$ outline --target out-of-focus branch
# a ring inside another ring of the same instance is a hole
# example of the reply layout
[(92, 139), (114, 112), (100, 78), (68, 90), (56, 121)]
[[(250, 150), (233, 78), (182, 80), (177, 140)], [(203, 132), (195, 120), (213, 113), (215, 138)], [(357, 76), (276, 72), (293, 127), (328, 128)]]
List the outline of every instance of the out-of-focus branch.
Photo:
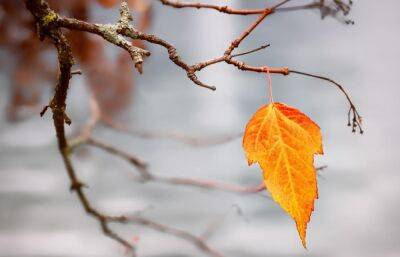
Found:
[(109, 217), (108, 221), (113, 222), (125, 224), (129, 223), (132, 224), (137, 224), (175, 237), (180, 238), (186, 241), (191, 243), (201, 251), (205, 254), (211, 257), (224, 257), (224, 255), (213, 248), (207, 244), (205, 240), (201, 237), (180, 229), (174, 228), (167, 225), (161, 224), (140, 216), (138, 215), (134, 215), (130, 216), (125, 216)]
[(210, 137), (199, 137), (188, 135), (178, 131), (152, 131), (141, 129), (131, 128), (124, 124), (120, 122), (116, 121), (105, 115), (101, 115), (101, 120), (103, 124), (112, 129), (134, 137), (137, 137), (145, 139), (165, 139), (174, 140), (182, 143), (192, 147), (206, 147), (218, 145), (228, 143), (241, 137), (243, 135), (242, 131), (234, 134), (216, 136)]
[[(225, 183), (212, 180), (197, 179), (193, 178), (170, 177), (164, 176), (160, 176), (150, 172), (147, 165), (138, 164), (137, 161), (131, 161), (139, 159), (137, 157), (121, 150), (106, 143), (96, 140), (90, 138), (87, 143), (91, 145), (101, 149), (117, 157), (124, 159), (136, 167), (139, 173), (141, 180), (148, 182), (164, 183), (165, 184), (187, 186), (200, 188), (210, 190), (216, 190), (233, 193), (244, 194), (253, 194), (261, 192), (266, 189), (264, 183), (257, 185), (245, 187), (240, 185), (232, 184)], [(320, 171), (325, 169), (328, 167), (324, 165), (316, 168), (316, 171)], [(97, 143), (93, 143), (94, 140)]]
[(265, 190), (264, 184), (257, 185), (246, 187), (238, 185), (209, 180), (189, 178), (173, 177), (160, 176), (151, 172), (146, 162), (134, 155), (124, 151), (101, 140), (97, 139), (92, 136), (92, 131), (100, 120), (101, 114), (97, 103), (94, 97), (91, 97), (90, 103), (91, 115), (86, 124), (82, 129), (78, 136), (70, 141), (69, 152), (72, 152), (78, 146), (86, 144), (100, 149), (112, 155), (123, 159), (134, 166), (137, 170), (139, 174), (139, 178), (143, 181), (148, 182), (154, 182), (175, 185), (190, 186), (199, 188), (224, 191), (228, 192), (246, 194), (257, 193)]
[[(118, 148), (93, 137), (91, 131), (94, 127), (92, 122), (99, 117), (98, 108), (93, 105), (92, 113), (91, 117), (76, 139), (72, 140), (70, 149), (73, 149), (79, 145), (87, 144), (100, 149), (110, 154), (123, 159), (134, 166), (137, 170), (142, 181), (149, 182), (154, 182), (175, 185), (189, 186), (206, 189), (220, 190), (222, 191), (247, 194), (252, 193), (256, 193), (264, 190), (265, 188), (264, 184), (248, 187), (209, 180), (196, 179), (192, 178), (169, 177), (156, 175), (149, 170), (147, 163), (134, 155), (126, 152)], [(92, 102), (94, 101), (92, 97)]]
[[(146, 163), (135, 156), (119, 149), (99, 140), (93, 138), (91, 133), (100, 120), (101, 112), (99, 107), (94, 97), (90, 97), (90, 103), (91, 115), (90, 117), (78, 136), (68, 145), (66, 145), (66, 152), (72, 153), (75, 148), (80, 145), (85, 144), (101, 149), (110, 154), (123, 159), (135, 166), (139, 174), (140, 179), (145, 182), (153, 182), (174, 185), (192, 186), (194, 187), (212, 190), (219, 190), (229, 192), (246, 194), (257, 193), (265, 190), (264, 184), (245, 188), (247, 187), (208, 180), (195, 179), (172, 177), (164, 177), (156, 175), (150, 172)], [(206, 243), (206, 239), (201, 236), (197, 236), (191, 233), (158, 223), (154, 221), (144, 218), (139, 215), (123, 216), (109, 216), (99, 212), (91, 207), (89, 201), (83, 193), (84, 201), (94, 214), (89, 213), (98, 217), (106, 224), (110, 222), (115, 222), (124, 224), (129, 223), (141, 225), (182, 239), (191, 243), (204, 253), (212, 257), (223, 257), (223, 255)], [(82, 182), (78, 185), (85, 185)], [(70, 163), (69, 155), (67, 155), (69, 161)], [(77, 188), (81, 191), (80, 186)]]
[[(313, 9), (319, 9), (321, 13), (321, 17), (322, 19), (328, 16), (336, 17), (340, 11), (344, 16), (348, 15), (350, 10), (353, 3), (352, 0), (349, 0), (347, 4), (342, 0), (335, 0), (331, 1), (319, 0), (314, 0), (309, 3), (304, 4), (285, 7), (281, 7), (292, 0), (287, 0), (283, 1), (268, 9), (274, 12), (283, 12), (304, 10)], [(217, 11), (223, 13), (233, 15), (255, 15), (262, 14), (266, 9), (237, 9), (227, 6), (220, 6), (211, 4), (195, 3), (183, 2), (179, 1), (167, 0), (160, 0), (161, 3), (167, 6), (179, 9), (183, 8), (202, 9), (208, 9)], [(354, 22), (348, 19), (344, 19), (346, 24), (353, 24)]]
[[(89, 138), (85, 143), (103, 150), (114, 156), (124, 159), (135, 167), (136, 167), (139, 174), (141, 180), (147, 182), (153, 182), (174, 185), (186, 186), (200, 188), (210, 190), (217, 190), (231, 193), (244, 194), (253, 194), (265, 191), (265, 185), (263, 182), (259, 185), (247, 186), (247, 187), (239, 185), (220, 182), (212, 180), (208, 180), (191, 178), (174, 177), (162, 176), (157, 175), (151, 172), (146, 164), (137, 157), (118, 148), (97, 139)], [(326, 166), (316, 167), (316, 171), (320, 171), (328, 167)]]
[[(91, 111), (91, 116), (79, 135), (78, 135), (76, 139), (72, 140), (71, 147), (74, 148), (77, 146), (86, 144), (100, 149), (112, 155), (123, 159), (134, 166), (138, 171), (140, 180), (146, 182), (151, 182), (194, 187), (211, 190), (218, 190), (232, 193), (247, 194), (252, 194), (261, 192), (265, 190), (265, 186), (264, 183), (247, 187), (239, 185), (220, 182), (212, 180), (209, 180), (190, 178), (160, 176), (151, 172), (147, 163), (136, 156), (120, 149), (99, 139), (95, 139), (92, 135), (92, 131), (96, 123), (100, 121), (101, 114), (96, 101), (92, 96), (90, 103)], [(315, 169), (318, 171), (325, 169), (327, 166), (322, 166)]]
[(70, 140), (70, 149), (72, 150), (77, 146), (89, 140), (96, 125), (101, 122), (101, 124), (106, 126), (113, 130), (121, 132), (131, 136), (146, 139), (166, 139), (175, 140), (193, 147), (206, 147), (228, 143), (241, 137), (244, 133), (240, 132), (235, 134), (210, 137), (198, 137), (186, 134), (176, 131), (149, 131), (147, 130), (130, 128), (123, 123), (114, 120), (110, 117), (102, 112), (101, 112), (99, 104), (94, 96), (90, 96), (89, 99), (90, 117), (77, 136)]
[(232, 211), (236, 211), (237, 214), (242, 217), (246, 219), (243, 214), (242, 209), (236, 204), (235, 204), (231, 206), (228, 211), (219, 217), (218, 217), (209, 224), (206, 228), (201, 235), (201, 238), (206, 241), (210, 239), (213, 235), (220, 227), (225, 220)]
[(246, 187), (238, 185), (226, 183), (210, 180), (187, 178), (160, 176), (150, 172), (147, 165), (137, 157), (102, 141), (89, 137), (86, 142), (89, 145), (101, 149), (110, 154), (125, 160), (137, 168), (141, 181), (161, 183), (173, 185), (177, 185), (188, 186), (212, 190), (217, 190), (229, 192), (234, 193), (244, 194), (248, 194), (257, 193), (265, 190), (265, 186), (264, 183), (258, 185)]
[(123, 151), (104, 142), (89, 136), (85, 142), (82, 142), (89, 145), (103, 150), (107, 152), (112, 155), (117, 156), (127, 161), (131, 164), (135, 166), (138, 170), (142, 179), (147, 181), (148, 180), (153, 179), (153, 175), (151, 175), (147, 168), (147, 164), (144, 161), (137, 157), (131, 154), (129, 154)]

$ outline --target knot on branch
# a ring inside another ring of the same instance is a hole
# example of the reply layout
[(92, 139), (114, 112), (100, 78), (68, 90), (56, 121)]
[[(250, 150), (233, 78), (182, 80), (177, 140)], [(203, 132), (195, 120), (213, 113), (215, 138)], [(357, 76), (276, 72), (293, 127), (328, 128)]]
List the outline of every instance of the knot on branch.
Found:
[(279, 73), (283, 75), (285, 75), (285, 76), (290, 74), (289, 68), (287, 67), (285, 67), (279, 68), (279, 72), (276, 68), (274, 69), (273, 69), (267, 66), (263, 66), (265, 67), (262, 67), (262, 72), (266, 73), (270, 72), (268, 73)]
[(220, 9), (221, 12), (228, 12), (226, 11), (230, 8), (227, 6), (222, 6)]
[(233, 50), (239, 46), (241, 42), (242, 38), (238, 39), (234, 39), (236, 40), (232, 41), (230, 47), (225, 51), (224, 55), (226, 55), (230, 56)]
[(43, 116), (49, 108), (52, 110), (54, 116), (63, 117), (64, 122), (68, 125), (71, 125), (72, 122), (68, 115), (66, 113), (66, 106), (58, 106), (53, 99), (53, 100), (50, 101), (49, 105), (44, 106), (44, 107), (40, 113), (40, 116), (43, 117)]
[(48, 9), (45, 15), (41, 17), (37, 18), (36, 29), (37, 27), (37, 32), (41, 41), (43, 41), (46, 36), (47, 32), (48, 32), (53, 28), (57, 26), (58, 17), (57, 13), (56, 13), (50, 9)]
[(84, 187), (87, 188), (89, 187), (84, 183), (78, 181), (74, 181), (71, 183), (70, 190), (71, 192), (79, 190)]
[(241, 70), (243, 70), (245, 65), (245, 63), (240, 61), (238, 61), (237, 64), (237, 68)]
[(144, 57), (150, 56), (150, 52), (141, 48), (135, 46), (121, 35), (121, 33), (127, 34), (129, 30), (129, 34), (133, 34), (133, 28), (130, 27), (128, 23), (121, 22), (116, 25), (107, 24), (105, 25), (99, 25), (99, 29), (101, 33), (102, 37), (111, 43), (120, 47), (127, 51), (130, 55), (132, 59), (137, 70), (142, 73), (142, 64), (144, 60)]
[(189, 70), (187, 73), (188, 78), (192, 80), (193, 81), (198, 80), (198, 79), (193, 70)]
[(170, 59), (175, 62), (176, 61), (180, 58), (179, 57), (175, 48), (174, 47), (170, 47), (169, 49), (168, 47), (168, 51), (169, 57)]
[(56, 20), (57, 22), (58, 16), (54, 11), (49, 11), (47, 15), (43, 16), (43, 18), (41, 20), (41, 26), (45, 26), (44, 27), (51, 25), (50, 24), (55, 22)]

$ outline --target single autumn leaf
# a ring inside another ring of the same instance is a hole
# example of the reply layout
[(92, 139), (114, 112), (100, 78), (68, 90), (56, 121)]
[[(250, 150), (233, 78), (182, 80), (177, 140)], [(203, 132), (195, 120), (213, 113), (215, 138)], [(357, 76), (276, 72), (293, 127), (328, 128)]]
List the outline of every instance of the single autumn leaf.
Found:
[(249, 166), (257, 161), (263, 171), (265, 185), (274, 200), (295, 220), (298, 232), (304, 247), (306, 248), (306, 231), (309, 220), (314, 207), (314, 200), (318, 197), (317, 186), (316, 171), (313, 164), (314, 160), (314, 154), (323, 154), (322, 143), (322, 138), (319, 126), (303, 113), (296, 109), (281, 103), (273, 103), (261, 107), (253, 116), (247, 124), (243, 140), (243, 146), (248, 160)]

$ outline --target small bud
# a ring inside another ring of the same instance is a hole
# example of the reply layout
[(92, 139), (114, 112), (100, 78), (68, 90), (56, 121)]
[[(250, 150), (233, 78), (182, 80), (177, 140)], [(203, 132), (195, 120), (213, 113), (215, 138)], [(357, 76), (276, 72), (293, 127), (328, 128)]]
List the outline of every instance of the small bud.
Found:
[(142, 63), (137, 63), (136, 62), (135, 67), (141, 75), (143, 72), (143, 70)]

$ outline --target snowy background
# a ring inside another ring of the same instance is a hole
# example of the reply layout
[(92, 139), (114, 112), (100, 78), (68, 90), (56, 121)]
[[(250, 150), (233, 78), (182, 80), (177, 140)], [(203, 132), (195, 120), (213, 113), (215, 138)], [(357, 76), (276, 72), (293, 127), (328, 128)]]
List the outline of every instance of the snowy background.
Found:
[[(199, 234), (212, 222), (224, 215), (236, 204), (241, 208), (243, 216), (232, 210), (208, 243), (228, 256), (240, 257), (283, 256), (359, 257), (400, 255), (400, 139), (399, 135), (400, 80), (398, 74), (400, 55), (399, 0), (356, 1), (351, 16), (355, 21), (355, 26), (346, 26), (331, 18), (321, 21), (317, 11), (300, 11), (270, 16), (244, 43), (240, 49), (251, 49), (265, 42), (271, 43), (271, 48), (241, 59), (256, 65), (288, 66), (294, 69), (328, 76), (342, 83), (350, 93), (364, 118), (365, 135), (354, 135), (346, 125), (347, 103), (338, 90), (325, 82), (295, 75), (273, 77), (275, 100), (297, 107), (314, 119), (322, 127), (325, 155), (317, 158), (318, 165), (328, 165), (319, 178), (319, 198), (308, 229), (308, 251), (302, 248), (293, 221), (272, 201), (259, 196), (246, 196), (152, 183), (140, 184), (132, 178), (133, 168), (126, 163), (92, 148), (87, 156), (74, 158), (79, 175), (89, 184), (88, 194), (96, 206), (112, 213), (146, 210), (143, 215), (164, 223)], [(57, 149), (50, 115), (43, 118), (36, 116), (17, 124), (6, 123), (3, 110), (0, 114), (0, 257), (95, 256), (123, 256), (123, 248), (102, 235), (96, 221), (84, 214), (74, 195), (69, 193), (67, 178)], [(196, 87), (185, 77), (185, 73), (169, 62), (163, 49), (150, 45), (152, 54), (144, 66), (145, 74), (137, 79), (133, 102), (126, 116), (131, 126), (152, 131), (177, 131), (195, 136), (210, 137), (240, 133), (253, 112), (266, 101), (266, 83), (263, 75), (243, 72), (225, 64), (215, 65), (199, 73), (200, 79), (218, 87), (214, 92)], [(145, 140), (106, 130), (98, 129), (96, 136), (139, 156), (150, 163), (152, 171), (159, 174), (211, 179), (250, 186), (260, 182), (261, 175), (257, 167), (247, 167), (240, 139), (212, 147), (194, 148), (172, 140)], [(236, 17), (205, 10), (174, 10), (155, 3), (154, 18), (150, 31), (174, 44), (184, 59), (192, 63), (220, 55), (230, 41), (252, 22), (255, 17)], [(159, 257), (205, 256), (185, 241), (136, 226), (119, 228), (125, 237), (139, 236), (138, 252), (140, 256)], [(77, 128), (87, 117), (87, 94), (82, 79), (74, 78), (69, 97), (69, 113)], [(0, 75), (0, 110), (5, 108), (9, 87), (8, 75), (4, 70)], [(97, 13), (98, 21), (112, 20), (117, 16), (115, 9)], [(231, 1), (233, 6), (262, 6), (265, 1)]]

